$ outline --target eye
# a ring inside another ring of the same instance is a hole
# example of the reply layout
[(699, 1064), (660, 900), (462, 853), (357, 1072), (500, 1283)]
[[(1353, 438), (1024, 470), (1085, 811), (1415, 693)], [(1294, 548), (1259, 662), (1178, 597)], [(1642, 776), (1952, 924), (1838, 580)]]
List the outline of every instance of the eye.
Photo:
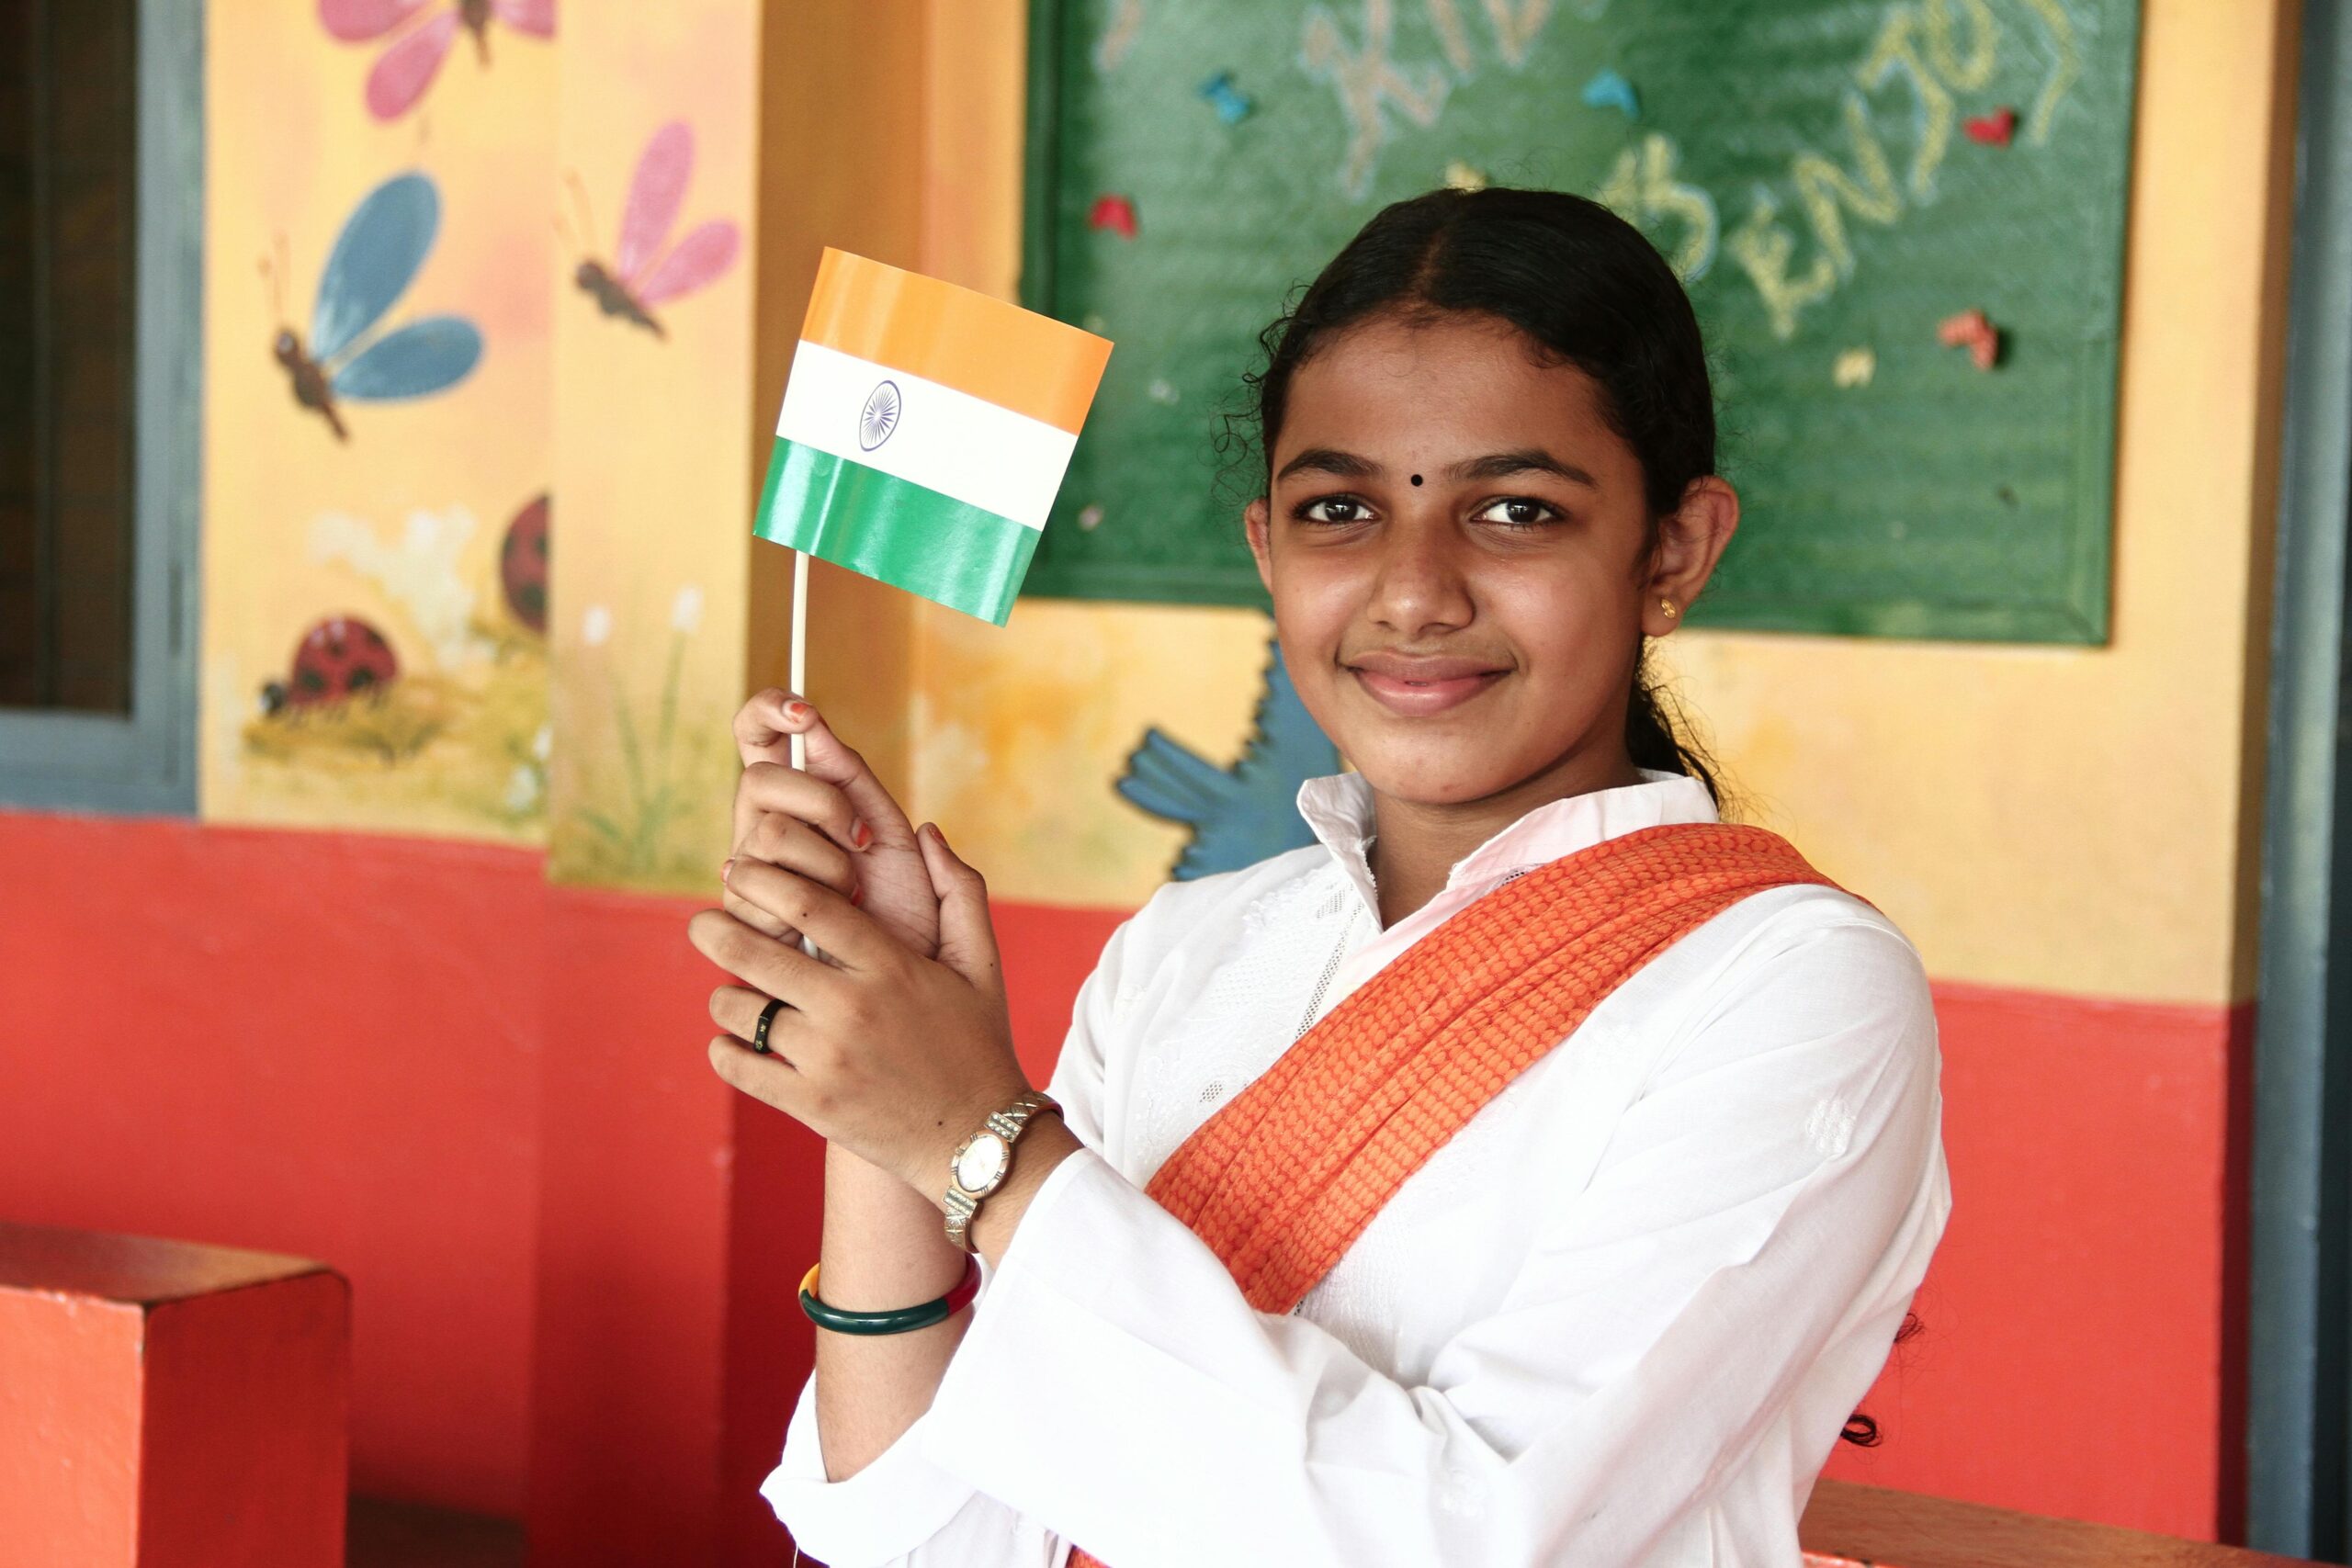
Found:
[(1474, 515), (1474, 520), (1525, 527), (1560, 520), (1561, 514), (1547, 502), (1531, 497), (1506, 497), (1490, 502)]
[(1292, 513), (1295, 519), (1307, 522), (1340, 525), (1350, 524), (1365, 520), (1370, 514), (1369, 505), (1359, 498), (1344, 495), (1317, 497), (1301, 504)]

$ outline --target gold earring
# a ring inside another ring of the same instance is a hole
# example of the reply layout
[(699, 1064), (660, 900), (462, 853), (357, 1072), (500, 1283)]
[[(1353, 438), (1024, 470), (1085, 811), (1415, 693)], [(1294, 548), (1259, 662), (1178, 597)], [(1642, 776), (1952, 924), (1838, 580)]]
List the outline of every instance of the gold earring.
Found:
[(1679, 613), (1677, 607), (1672, 600), (1661, 597), (1660, 604), (1664, 614), (1669, 618), (1675, 617)]

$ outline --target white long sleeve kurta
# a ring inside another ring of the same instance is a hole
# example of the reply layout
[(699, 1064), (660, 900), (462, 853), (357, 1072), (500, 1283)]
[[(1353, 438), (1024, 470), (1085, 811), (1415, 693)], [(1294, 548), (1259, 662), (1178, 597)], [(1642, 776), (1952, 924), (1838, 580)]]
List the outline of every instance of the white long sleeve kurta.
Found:
[(1370, 793), (1351, 773), (1309, 782), (1299, 806), (1320, 842), (1243, 870), (1163, 887), (1115, 933), (1085, 986), (1051, 1088), (1085, 1147), (1050, 1173), (989, 1278), (931, 1407), (888, 1451), (850, 1479), (826, 1482), (809, 1380), (763, 1494), (808, 1554), (839, 1568), (890, 1562), (973, 1568), (1057, 1568), (1075, 1541), (1114, 1568), (1286, 1567), (1793, 1568), (1797, 1519), (1838, 1435), (1877, 1374), (1949, 1215), (1936, 1028), (1921, 960), (1896, 927), (1857, 897), (1819, 886), (1777, 888), (1735, 904), (1646, 964), (1418, 1170), (1293, 1314), (1252, 1310), (1213, 1252), (1141, 1190), (1176, 1146), (1334, 1004), (1454, 911), (1515, 874), (1634, 829), (1716, 818), (1697, 781), (1645, 770), (1646, 782), (1545, 804), (1461, 861), (1438, 899), (1383, 931), (1367, 863)]

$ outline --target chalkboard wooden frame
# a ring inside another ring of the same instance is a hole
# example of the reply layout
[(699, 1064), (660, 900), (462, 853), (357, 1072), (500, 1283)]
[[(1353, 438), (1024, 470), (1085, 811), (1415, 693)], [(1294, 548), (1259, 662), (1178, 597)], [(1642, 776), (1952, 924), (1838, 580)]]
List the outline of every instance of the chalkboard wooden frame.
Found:
[[(2083, 62), (2080, 81), (2108, 107), (2108, 117), (2064, 168), (2086, 197), (2068, 216), (2081, 292), (2064, 333), (2044, 331), (2033, 342), (2045, 367), (2072, 356), (2065, 409), (2050, 408), (2044, 425), (2071, 433), (2063, 473), (2040, 475), (2044, 491), (2064, 488), (2065, 500), (2042, 515), (2000, 516), (2003, 507), (1983, 502), (1985, 536), (2030, 526), (2049, 544), (2032, 570), (2009, 574), (1996, 562), (1965, 583), (1938, 577), (1925, 592), (1843, 592), (1781, 581), (1761, 591), (1742, 586), (1740, 538), (1688, 617), (1693, 626), (1810, 634), (2038, 643), (2103, 644), (2109, 637), (2117, 389), (2123, 252), (2139, 39), (2139, 0), (2071, 0), (2098, 38), (2099, 51)], [(1067, 0), (1031, 0), (1022, 296), (1028, 308), (1085, 323), (1089, 306), (1061, 287), (1057, 251), (1072, 210), (1062, 187), (1066, 63), (1072, 56)], [(1035, 596), (1265, 606), (1266, 597), (1245, 557), (1234, 552), (1222, 563), (1062, 558), (1055, 541), (1085, 525), (1086, 496), (1067, 490), (1023, 590)], [(1745, 489), (1740, 435), (1747, 413), (1735, 395), (1725, 399), (1725, 472)], [(2020, 501), (2004, 485), (2002, 502), (2014, 512)], [(1551, 83), (1572, 96), (1574, 83)]]

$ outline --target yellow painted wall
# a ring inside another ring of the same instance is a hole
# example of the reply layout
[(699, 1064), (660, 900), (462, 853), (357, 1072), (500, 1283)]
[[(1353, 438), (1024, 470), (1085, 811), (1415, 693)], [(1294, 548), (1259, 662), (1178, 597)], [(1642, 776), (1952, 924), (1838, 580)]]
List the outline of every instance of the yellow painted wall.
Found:
[(557, 880), (675, 891), (711, 889), (728, 846), (729, 805), (736, 765), (728, 723), (738, 700), (744, 635), (752, 453), (766, 446), (753, 394), (760, 13), (759, 0), (665, 0), (661, 6), (572, 6), (566, 8), (556, 158), (563, 179), (586, 190), (593, 258), (612, 262), (626, 195), (648, 140), (667, 121), (691, 126), (696, 155), (673, 236), (709, 220), (735, 222), (743, 242), (734, 265), (704, 289), (654, 309), (665, 336), (605, 313), (570, 278), (573, 257), (548, 282), (553, 306), (553, 463), (563, 524), (556, 561), (553, 624), (555, 751), (549, 874)]
[[(385, 124), (363, 107), (363, 84), (383, 46), (337, 41), (321, 28), (315, 5), (214, 0), (208, 8), (203, 606), (200, 783), (203, 815), (220, 820), (379, 829), (536, 842), (545, 832), (547, 681), (544, 639), (512, 613), (500, 586), (498, 548), (512, 518), (548, 487), (548, 322), (555, 244), (549, 223), (557, 44), (495, 31), (487, 67), (462, 39), (414, 110)], [(439, 238), (388, 322), (453, 311), (475, 321), (487, 344), (478, 369), (450, 390), (412, 402), (345, 405), (350, 440), (337, 443), (321, 417), (298, 406), (271, 344), (282, 324), (308, 335), (319, 278), (342, 222), (368, 190), (406, 169), (429, 175), (441, 194)], [(331, 615), (358, 616), (391, 643), (401, 673), (378, 699), (263, 720), (257, 698), (266, 682), (288, 680), (299, 640)], [(265, 257), (282, 257), (275, 281), (262, 270)]]
[[(2089, 649), (1845, 639), (1682, 629), (1661, 650), (1753, 819), (1791, 834), (1826, 872), (1873, 897), (1911, 933), (1939, 978), (2207, 1004), (2248, 995), (2271, 487), (2282, 249), (2280, 162), (2289, 118), (2279, 0), (2146, 0), (2127, 265), (2112, 642)], [(1146, 726), (1156, 723), (1214, 759), (1232, 758), (1245, 735), (1267, 623), (1246, 612), (1031, 601), (999, 633), (924, 605), (916, 612), (910, 784), (917, 811), (940, 818), (1003, 898), (1135, 906), (1161, 880), (1182, 834), (1118, 802), (1110, 785)], [(933, 136), (924, 264), (930, 270), (1009, 293), (1016, 273), (1019, 177), (1020, 13), (1018, 0), (933, 6)]]

